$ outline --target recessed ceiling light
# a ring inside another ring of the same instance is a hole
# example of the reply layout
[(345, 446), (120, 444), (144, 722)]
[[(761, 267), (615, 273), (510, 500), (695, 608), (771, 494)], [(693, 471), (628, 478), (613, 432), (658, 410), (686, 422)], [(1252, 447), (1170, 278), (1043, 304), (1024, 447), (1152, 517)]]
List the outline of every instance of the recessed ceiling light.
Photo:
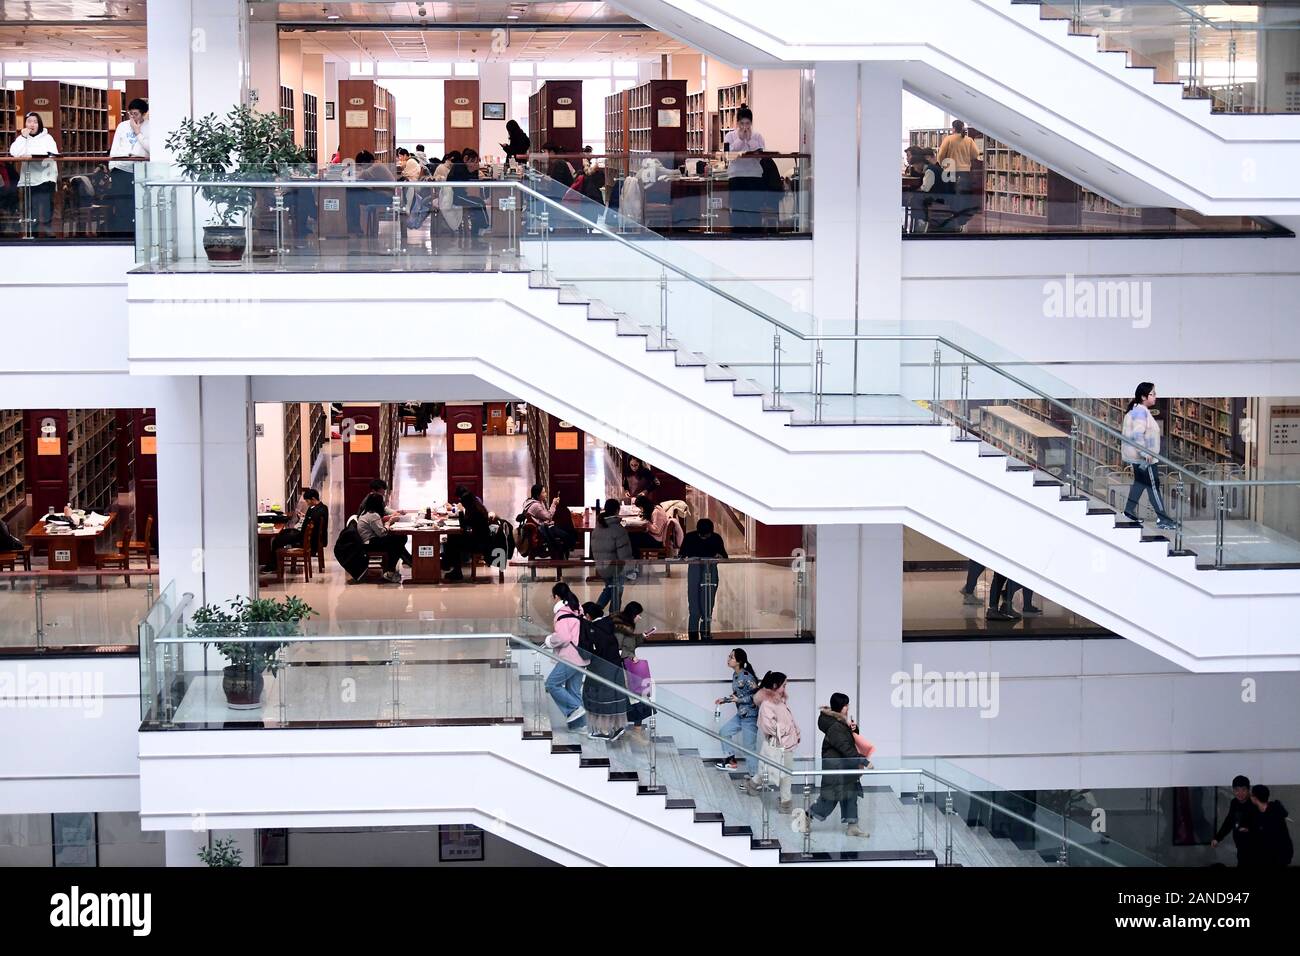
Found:
[(516, 13), (511, 13), (506, 15), (506, 19), (511, 20), (516, 20), (520, 19), (520, 15)]

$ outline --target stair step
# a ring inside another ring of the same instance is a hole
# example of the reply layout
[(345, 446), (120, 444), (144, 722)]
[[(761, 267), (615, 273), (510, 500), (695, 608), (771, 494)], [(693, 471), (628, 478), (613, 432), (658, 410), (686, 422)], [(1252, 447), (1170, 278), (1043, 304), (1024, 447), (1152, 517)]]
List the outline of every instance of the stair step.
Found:
[(637, 791), (638, 795), (662, 795), (666, 796), (668, 792), (666, 786), (662, 785), (657, 785), (653, 787), (646, 785), (640, 785)]
[(625, 316), (618, 318), (616, 329), (616, 334), (622, 336), (635, 336), (646, 337), (647, 333), (644, 328)]
[(635, 771), (619, 771), (611, 770), (608, 775), (608, 779), (612, 782), (626, 782), (630, 781), (635, 782), (640, 780), (639, 774)]
[(737, 376), (722, 366), (710, 363), (705, 365), (704, 377), (706, 381), (729, 381), (734, 383), (738, 381)]
[(562, 304), (578, 304), (589, 305), (591, 300), (584, 296), (576, 286), (568, 285), (561, 285), (559, 288), (558, 301)]
[(1142, 528), (1142, 523), (1125, 519), (1116, 520), (1114, 527), (1116, 528), (1131, 529), (1138, 529)]
[(1089, 507), (1086, 514), (1090, 516), (1097, 515), (1108, 515), (1112, 516), (1116, 514), (1114, 509), (1103, 506), (1094, 506)]
[(694, 822), (699, 823), (724, 823), (724, 817), (721, 812), (713, 811), (699, 811), (697, 810), (694, 815)]
[(733, 385), (733, 393), (737, 396), (762, 396), (763, 390), (759, 385), (748, 379), (738, 379)]
[(1030, 472), (1035, 470), (1034, 466), (1012, 460), (1008, 460), (1006, 467), (1007, 472)]
[(584, 757), (580, 758), (579, 766), (582, 768), (607, 768), (611, 765), (608, 757)]
[(599, 300), (594, 300), (589, 303), (588, 310), (588, 318), (594, 320), (615, 320), (621, 317), (619, 313), (603, 302)]
[(665, 803), (666, 808), (671, 809), (695, 809), (695, 803), (693, 799), (679, 798), (668, 798)]
[(747, 825), (727, 825), (724, 823), (722, 830), (723, 836), (739, 836), (752, 837), (753, 832), (751, 827)]
[(553, 743), (551, 749), (551, 754), (582, 754), (581, 746), (577, 744), (559, 744)]
[(1064, 482), (1059, 479), (1053, 477), (1035, 476), (1034, 483), (1034, 487), (1064, 487)]

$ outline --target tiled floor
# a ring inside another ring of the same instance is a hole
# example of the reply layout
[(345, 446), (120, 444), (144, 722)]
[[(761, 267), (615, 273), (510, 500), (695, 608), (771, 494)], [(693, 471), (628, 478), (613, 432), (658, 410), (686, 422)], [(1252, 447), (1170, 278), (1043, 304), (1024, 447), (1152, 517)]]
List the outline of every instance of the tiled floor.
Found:
[[(977, 584), (975, 592), (981, 603), (975, 605), (964, 605), (961, 593), (966, 577), (966, 571), (909, 571), (903, 575), (903, 626), (905, 634), (914, 636), (963, 635), (977, 636), (983, 639), (998, 636), (1028, 637), (1036, 633), (1047, 635), (1073, 634), (1092, 635), (1107, 633), (1090, 621), (1038, 595), (1034, 595), (1034, 604), (1044, 610), (1042, 615), (1025, 617), (1017, 621), (988, 621), (985, 614), (992, 572), (986, 570)], [(1014, 597), (1014, 606), (1019, 612), (1023, 601), (1023, 594)]]

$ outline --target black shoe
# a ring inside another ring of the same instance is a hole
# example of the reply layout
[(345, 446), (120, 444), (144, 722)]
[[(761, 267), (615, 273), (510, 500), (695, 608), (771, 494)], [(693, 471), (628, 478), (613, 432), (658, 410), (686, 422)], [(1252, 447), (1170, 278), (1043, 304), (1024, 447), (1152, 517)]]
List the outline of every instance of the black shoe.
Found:
[(1014, 610), (1010, 603), (1004, 603), (1000, 611), (1006, 616), (1006, 619), (1015, 620), (1019, 620), (1022, 616)]
[(1167, 518), (1164, 518), (1157, 521), (1156, 527), (1160, 530), (1178, 530), (1180, 526), (1179, 523)]
[(1005, 611), (1000, 609), (989, 607), (986, 612), (986, 619), (991, 620), (1007, 621), (1017, 619)]
[(1044, 610), (1040, 607), (1027, 604), (1022, 607), (1021, 615), (1041, 615)]
[(1129, 521), (1134, 522), (1140, 526), (1144, 525), (1143, 524), (1143, 520), (1138, 517), (1125, 512), (1123, 515), (1124, 518)]

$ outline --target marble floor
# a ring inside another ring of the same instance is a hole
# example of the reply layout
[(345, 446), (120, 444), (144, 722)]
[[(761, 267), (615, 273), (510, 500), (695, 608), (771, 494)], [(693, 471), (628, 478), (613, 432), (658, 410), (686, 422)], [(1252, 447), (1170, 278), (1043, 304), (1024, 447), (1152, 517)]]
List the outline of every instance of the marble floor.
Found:
[[(945, 571), (915, 570), (903, 574), (903, 633), (909, 637), (969, 636), (982, 638), (1078, 635), (1092, 636), (1109, 633), (1092, 622), (1038, 595), (1034, 595), (1034, 605), (1043, 608), (1043, 614), (1014, 621), (988, 620), (985, 615), (992, 573), (986, 570), (977, 582), (975, 593), (980, 600), (976, 605), (964, 604), (961, 592), (966, 580), (966, 571)], [(1012, 602), (1018, 613), (1023, 605), (1023, 594), (1018, 594)]]

